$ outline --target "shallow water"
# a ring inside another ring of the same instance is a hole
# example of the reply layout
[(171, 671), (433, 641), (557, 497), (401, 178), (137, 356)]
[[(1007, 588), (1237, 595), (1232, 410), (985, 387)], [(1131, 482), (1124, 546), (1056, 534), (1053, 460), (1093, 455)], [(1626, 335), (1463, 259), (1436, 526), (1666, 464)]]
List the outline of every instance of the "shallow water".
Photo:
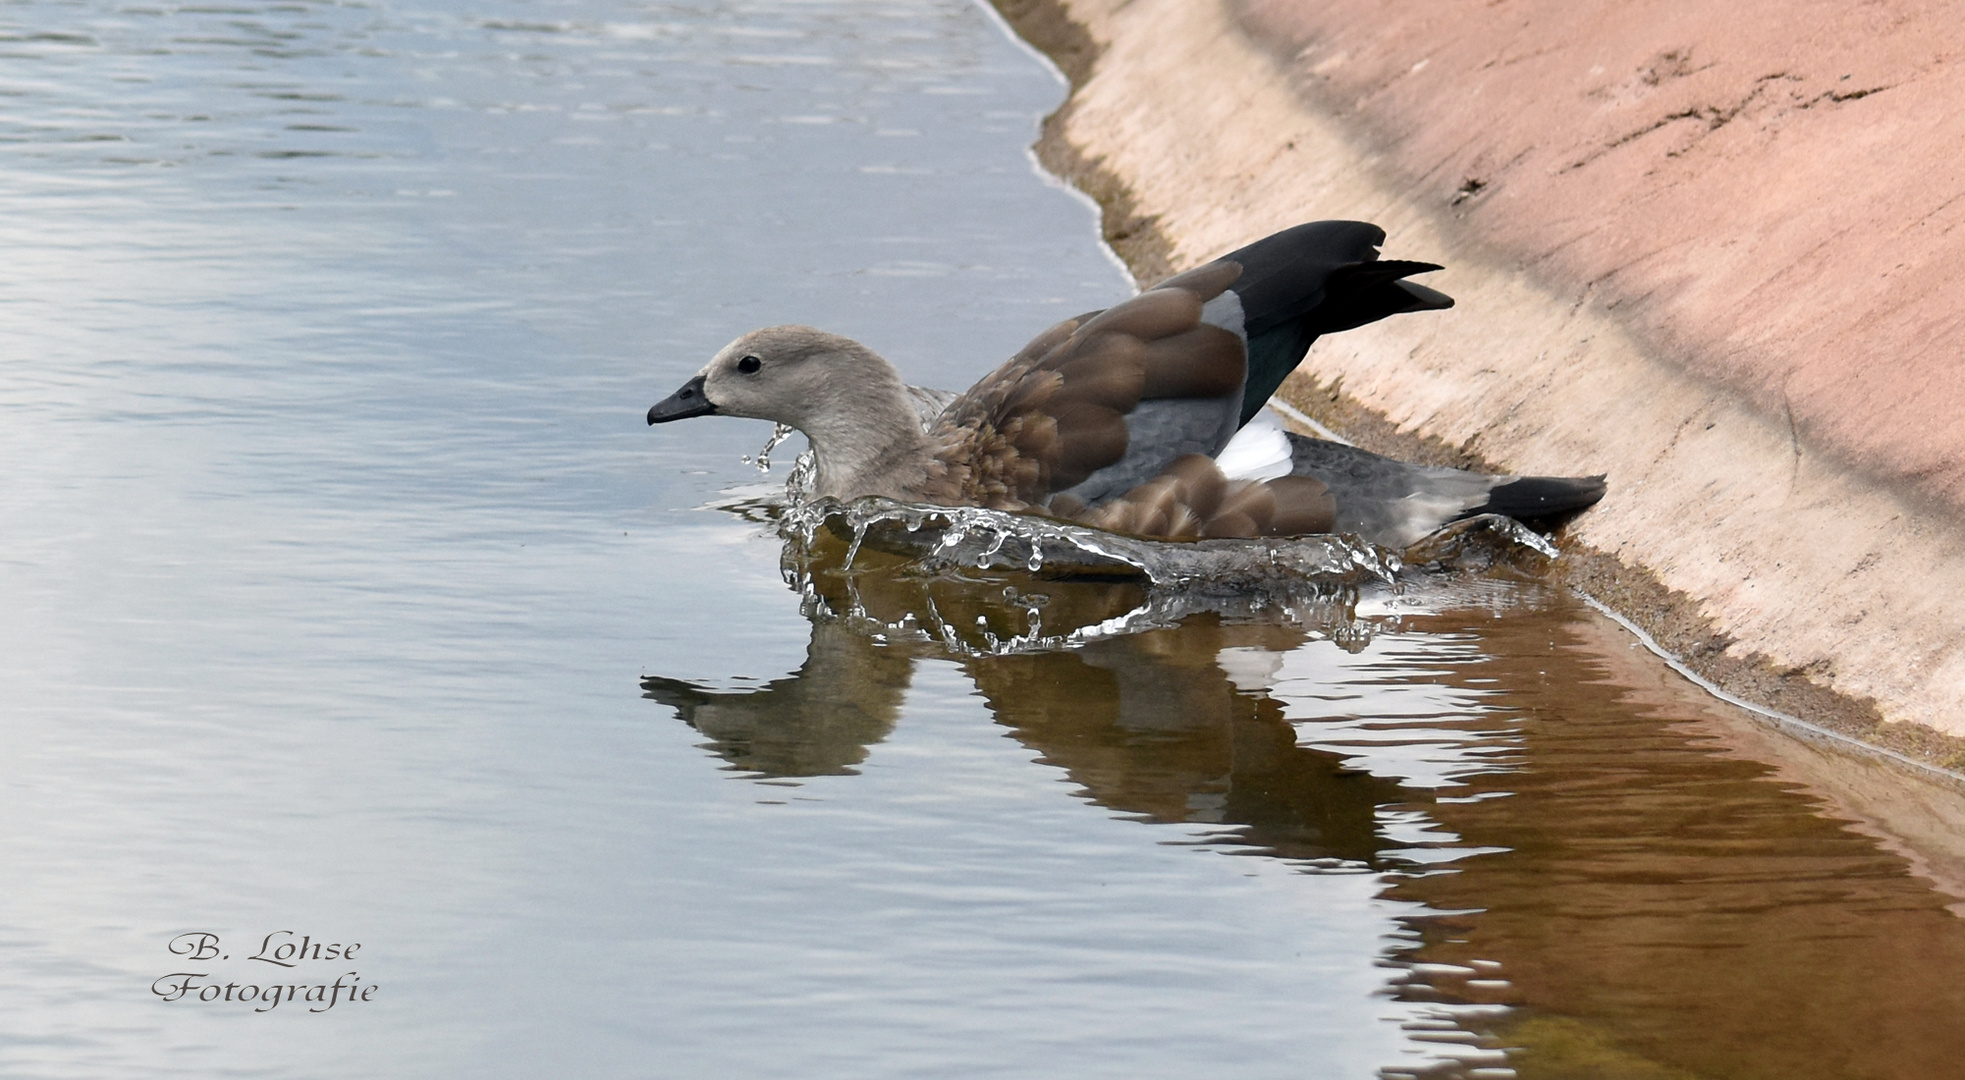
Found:
[[(1001, 651), (1037, 608), (1053, 630), (1135, 611), (1139, 589), (985, 574), (914, 578), (879, 559), (787, 588), (773, 529), (720, 507), (768, 489), (737, 458), (764, 442), (763, 425), (710, 419), (649, 432), (640, 417), (730, 336), (764, 322), (807, 321), (861, 337), (926, 384), (962, 385), (1044, 324), (1124, 295), (1125, 277), (1095, 244), (1092, 210), (1034, 173), (1025, 148), (1062, 87), (982, 9), (963, 2), (118, 5), (30, 0), (0, 8), (0, 635), (0, 1071), (11, 1076), (1370, 1076), (1381, 1070), (1514, 1068), (1521, 1076), (1937, 1076), (1961, 1054), (1960, 923), (1906, 864), (1721, 739), (1725, 720), (1653, 687), (1650, 662), (1590, 610), (1528, 578), (1471, 578), (1264, 613), (1179, 612), (1061, 650)], [(189, 969), (237, 983), (320, 984), (352, 970), (373, 995), (329, 1009), (160, 999), (153, 981)], [(277, 968), (245, 958), (275, 931), (360, 947), (356, 961)], [(222, 959), (171, 955), (177, 934), (219, 934)], [(929, 603), (967, 649), (911, 637)]]

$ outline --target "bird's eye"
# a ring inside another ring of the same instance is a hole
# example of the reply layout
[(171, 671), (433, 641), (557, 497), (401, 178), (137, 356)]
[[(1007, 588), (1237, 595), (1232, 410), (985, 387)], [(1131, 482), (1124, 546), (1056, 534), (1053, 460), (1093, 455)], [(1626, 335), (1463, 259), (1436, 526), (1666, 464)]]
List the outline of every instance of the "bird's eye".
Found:
[(745, 374), (754, 374), (761, 369), (761, 359), (753, 355), (748, 355), (743, 357), (737, 362), (736, 367), (739, 372)]

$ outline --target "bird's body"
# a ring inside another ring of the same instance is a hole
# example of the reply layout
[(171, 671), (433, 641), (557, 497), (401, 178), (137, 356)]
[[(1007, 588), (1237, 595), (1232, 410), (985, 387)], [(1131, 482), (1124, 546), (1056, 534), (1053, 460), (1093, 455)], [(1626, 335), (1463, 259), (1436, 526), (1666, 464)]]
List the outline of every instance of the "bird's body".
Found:
[[(772, 419), (806, 433), (815, 456), (815, 494), (845, 499), (877, 495), (903, 501), (1040, 513), (1118, 532), (1158, 538), (1281, 536), (1346, 530), (1399, 547), (1453, 519), (1484, 511), (1493, 495), (1525, 480), (1413, 466), (1249, 423), (1317, 336), (1402, 312), (1445, 308), (1450, 298), (1402, 279), (1438, 266), (1376, 259), (1383, 232), (1363, 222), (1318, 222), (1284, 231), (1165, 282), (1122, 303), (1054, 326), (959, 396), (906, 385), (889, 363), (855, 341), (799, 325), (756, 330), (725, 347), (698, 376), (648, 413), (650, 424), (712, 413)], [(1544, 516), (1586, 507), (1602, 495), (1601, 479), (1531, 478)]]

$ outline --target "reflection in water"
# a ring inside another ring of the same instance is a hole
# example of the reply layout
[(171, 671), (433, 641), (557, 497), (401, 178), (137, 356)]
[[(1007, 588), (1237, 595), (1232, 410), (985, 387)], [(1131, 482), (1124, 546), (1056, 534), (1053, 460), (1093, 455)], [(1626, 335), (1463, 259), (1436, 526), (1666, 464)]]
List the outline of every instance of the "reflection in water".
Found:
[[(1237, 825), (1232, 842), (1292, 858), (1371, 863), (1381, 844), (1373, 821), (1376, 806), (1405, 800), (1398, 783), (1344, 766), (1342, 754), (1300, 747), (1278, 700), (1242, 691), (1218, 661), (1226, 649), (1281, 655), (1308, 640), (1298, 624), (1232, 624), (1202, 616), (1189, 624), (1099, 638), (1073, 650), (965, 649), (960, 663), (999, 721), (1047, 762), (1062, 768), (1097, 803), (1149, 821)], [(1026, 638), (1032, 621), (1061, 632), (1114, 622), (1149, 605), (1139, 585), (1027, 581), (1025, 590), (999, 583), (867, 575), (858, 576), (849, 595), (844, 576), (829, 575), (821, 598), (827, 608), (855, 611), (853, 618), (815, 614), (808, 657), (797, 673), (753, 690), (714, 692), (662, 677), (645, 678), (643, 689), (713, 740), (709, 748), (735, 766), (770, 778), (849, 772), (895, 723), (914, 657), (943, 652), (938, 632), (902, 638), (892, 628), (925, 625), (1003, 644)]]
[[(1965, 992), (1955, 975), (1965, 964), (1965, 925), (1943, 908), (1947, 900), (1907, 873), (1904, 860), (1822, 813), (1804, 793), (1770, 780), (1767, 766), (1723, 753), (1711, 731), (1636, 698), (1616, 677), (1629, 646), (1588, 613), (1571, 607), (1539, 618), (1492, 620), (1481, 628), (1486, 661), (1478, 671), (1443, 670), (1442, 681), (1466, 686), (1474, 675), (1508, 689), (1497, 702), (1516, 711), (1526, 753), (1518, 769), (1469, 778), (1464, 796), (1436, 808), (1441, 823), (1470, 841), (1507, 851), (1458, 863), (1456, 873), (1395, 881), (1390, 894), (1441, 910), (1480, 912), (1419, 921), (1433, 967), (1405, 991), (1414, 997), (1517, 1005), (1497, 1032), (1523, 1077), (1931, 1077), (1955, 1074), (1965, 1057)], [(1420, 631), (1458, 626), (1444, 617), (1415, 623)]]
[(969, 672), (1000, 722), (1049, 763), (1063, 768), (1095, 803), (1150, 821), (1215, 823), (1231, 827), (1220, 839), (1288, 858), (1370, 864), (1384, 843), (1375, 826), (1375, 807), (1403, 799), (1398, 783), (1347, 767), (1337, 754), (1300, 747), (1276, 700), (1241, 693), (1215, 660), (1226, 647), (1282, 651), (1305, 640), (1289, 627), (1227, 626), (1203, 618), (1193, 625), (1095, 642), (1079, 651), (969, 661)]
[(1388, 1065), (1383, 1075), (1569, 1077), (1932, 1077), (1965, 1058), (1965, 992), (1950, 975), (1965, 965), (1965, 928), (1898, 857), (1822, 813), (1806, 794), (1770, 779), (1767, 766), (1728, 754), (1699, 718), (1643, 701), (1616, 677), (1629, 646), (1584, 606), (1533, 584), (1464, 580), (1437, 593), (1430, 609), (1343, 594), (1271, 613), (1190, 611), (1175, 619), (1138, 617), (1167, 607), (1140, 585), (910, 574), (906, 566), (863, 554), (854, 573), (813, 572), (807, 590), (812, 646), (800, 672), (755, 690), (714, 692), (655, 677), (644, 688), (710, 737), (713, 752), (760, 778), (847, 772), (891, 731), (916, 661), (953, 658), (1005, 728), (1101, 806), (1144, 823), (1213, 823), (1210, 844), (1290, 860), (1312, 871), (1378, 872), (1390, 898), (1417, 903), (1411, 938), (1383, 957), (1395, 997), (1436, 1011), (1406, 1025), (1414, 1042), (1439, 1048), (1425, 1064)]
[[(970, 0), (827, 0), (125, 3), (120, 0), (19, 0), (0, 12), (0, 359), (0, 688), (0, 1075), (57, 1078), (456, 1076), (1302, 1076), (1313, 1053), (1327, 1076), (1364, 1076), (1396, 1041), (1370, 960), (1390, 909), (1363, 874), (1318, 880), (1319, 923), (1296, 922), (1300, 883), (1273, 859), (1202, 860), (1151, 844), (1176, 827), (1115, 824), (1058, 793), (926, 646), (849, 617), (808, 630), (744, 524), (697, 512), (762, 427), (713, 422), (685, 441), (650, 439), (633, 403), (650, 386), (678, 383), (741, 326), (811, 321), (877, 344), (924, 383), (964, 386), (1054, 320), (1109, 301), (1125, 277), (1096, 246), (1096, 212), (1035, 176), (1025, 149), (1063, 88)], [(234, 1002), (162, 1004), (144, 989), (175, 961), (163, 944), (183, 930), (257, 937), (279, 928), (369, 942), (360, 975), (383, 986), (373, 1011), (243, 1022)], [(616, 684), (624, 669), (703, 679), (788, 672), (809, 643), (813, 662), (778, 695), (701, 699), (702, 738)], [(814, 780), (776, 806), (706, 767), (691, 742), (747, 739), (752, 773), (828, 773), (886, 763), (888, 726), (923, 751), (910, 767)], [(1003, 634), (1027, 629), (1022, 606), (999, 605)], [(784, 713), (831, 718), (790, 731)]]
[(766, 777), (802, 777), (851, 773), (867, 755), (867, 747), (884, 739), (894, 726), (909, 679), (911, 659), (906, 653), (880, 645), (836, 619), (815, 621), (806, 661), (796, 673), (753, 690), (717, 693), (669, 678), (651, 677), (643, 680), (644, 695), (675, 708), (683, 720), (713, 740), (710, 747), (736, 767)]

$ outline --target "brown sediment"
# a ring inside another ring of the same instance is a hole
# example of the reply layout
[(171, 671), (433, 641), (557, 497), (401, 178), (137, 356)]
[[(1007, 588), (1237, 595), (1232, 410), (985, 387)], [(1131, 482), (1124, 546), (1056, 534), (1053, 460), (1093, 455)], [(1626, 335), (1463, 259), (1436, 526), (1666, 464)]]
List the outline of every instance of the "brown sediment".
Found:
[(1105, 207), (1105, 233), (1141, 280), (1152, 280), (1273, 228), (1316, 217), (1363, 217), (1388, 226), (1388, 252), (1449, 263), (1437, 284), (1463, 301), (1448, 329), (1413, 317), (1319, 343), (1314, 361), (1284, 386), (1283, 397), (1364, 447), (1410, 459), (1517, 472), (1610, 471), (1611, 498), (1565, 531), (1562, 579), (1628, 617), (1695, 672), (1747, 700), (1956, 771), (1965, 759), (1965, 619), (1943, 602), (1965, 578), (1957, 559), (1959, 521), (1932, 508), (1933, 488), (1892, 487), (1850, 466), (1857, 455), (1818, 447), (1785, 400), (1780, 411), (1677, 361), (1690, 346), (1684, 334), (1661, 348), (1588, 289), (1546, 284), (1455, 211), (1496, 182), (1478, 177), (1438, 200), (1421, 199), (1438, 177), (1412, 178), (1374, 132), (1341, 127), (1290, 89), (1291, 73), (1245, 37), (1227, 3), (1202, 0), (997, 0), (1009, 22), (1057, 61), (1073, 84), (1073, 98), (1046, 122), (1038, 153), (1049, 169), (1078, 184)]

